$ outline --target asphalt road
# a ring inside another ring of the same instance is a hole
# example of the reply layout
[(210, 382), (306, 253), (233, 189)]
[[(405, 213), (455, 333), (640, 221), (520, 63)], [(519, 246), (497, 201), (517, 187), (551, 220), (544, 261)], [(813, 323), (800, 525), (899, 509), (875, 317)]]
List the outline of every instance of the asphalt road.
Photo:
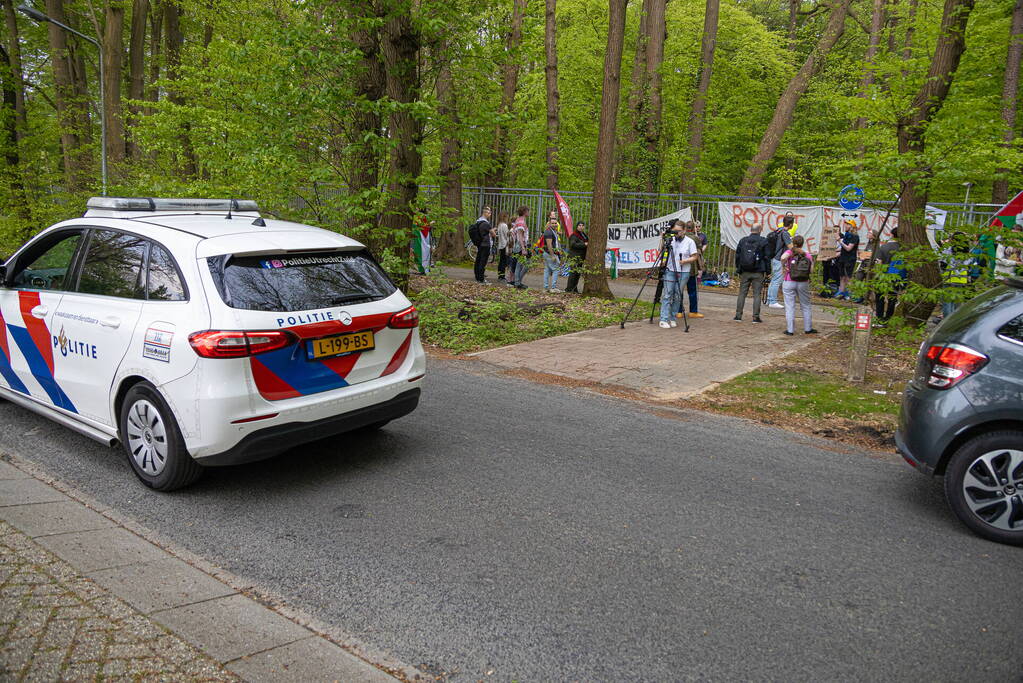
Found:
[(342, 438), (252, 465), (211, 471), (192, 489), (169, 495), (153, 494), (136, 482), (122, 456), (9, 404), (0, 404), (0, 447), (40, 465), (65, 481), (227, 569), (268, 587), (294, 605), (417, 667), (458, 680), (905, 680), (1018, 679), (1023, 671), (1023, 550), (988, 543), (969, 534), (948, 512), (938, 484), (898, 461), (730, 418), (694, 413), (672, 413), (614, 399), (489, 374), (473, 364), (433, 360), (421, 409), (377, 434)]

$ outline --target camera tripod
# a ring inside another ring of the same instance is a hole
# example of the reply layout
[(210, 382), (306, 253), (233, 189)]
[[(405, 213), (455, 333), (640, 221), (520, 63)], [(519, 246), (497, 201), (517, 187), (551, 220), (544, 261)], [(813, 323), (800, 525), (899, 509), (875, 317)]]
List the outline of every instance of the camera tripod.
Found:
[[(663, 293), (664, 282), (663, 275), (667, 267), (672, 237), (670, 233), (666, 233), (667, 239), (662, 240), (662, 247), (657, 260), (648, 271), (640, 289), (622, 320), (619, 327), (624, 330), (625, 324), (638, 301), (647, 283), (656, 277), (657, 284), (651, 308), (649, 323), (654, 323), (654, 313)], [(680, 311), (683, 317), (684, 332), (689, 333), (689, 324), (685, 309), (683, 295), (678, 277), (672, 285), (675, 289), (675, 295), (680, 299)]]

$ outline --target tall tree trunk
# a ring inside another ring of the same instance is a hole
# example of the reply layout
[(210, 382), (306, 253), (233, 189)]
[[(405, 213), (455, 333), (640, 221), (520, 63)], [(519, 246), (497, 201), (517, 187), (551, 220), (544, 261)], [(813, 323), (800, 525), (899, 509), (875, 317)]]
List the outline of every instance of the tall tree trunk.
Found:
[[(163, 30), (164, 4), (166, 0), (152, 0), (152, 8), (150, 14), (150, 53), (148, 86), (146, 93), (146, 100), (154, 103), (159, 100), (159, 89), (157, 85), (161, 72), (161, 60), (163, 41)], [(146, 115), (151, 115), (154, 109), (150, 107), (146, 109)]]
[(851, 0), (836, 0), (832, 8), (828, 22), (815, 47), (810, 53), (797, 73), (790, 81), (778, 102), (772, 119), (763, 136), (758, 149), (747, 169), (740, 187), (739, 194), (749, 196), (756, 194), (767, 168), (776, 151), (784, 134), (791, 122), (794, 110), (800, 98), (806, 91), (812, 78), (821, 67), (824, 59), (842, 35)]
[[(168, 97), (171, 103), (180, 107), (185, 106), (185, 98), (176, 82), (181, 77), (180, 70), (184, 38), (180, 22), (183, 11), (179, 5), (172, 1), (167, 1), (164, 5), (164, 25), (166, 48), (166, 67), (167, 79), (173, 83), (168, 87)], [(183, 119), (181, 123), (181, 133), (179, 137), (181, 148), (181, 173), (188, 178), (195, 178), (198, 174), (197, 163), (190, 135), (191, 126), (188, 120)]]
[(704, 25), (701, 46), (701, 73), (691, 112), (689, 127), (689, 155), (683, 170), (679, 191), (683, 194), (695, 192), (695, 179), (702, 153), (707, 97), (712, 75), (719, 15), (719, 0), (706, 0)]
[[(1002, 92), (1003, 147), (1011, 148), (1015, 135), (1021, 57), (1023, 53), (1023, 0), (1016, 0), (1013, 10), (1010, 32), (1010, 38)], [(1009, 185), (1008, 174), (1012, 171), (1007, 168), (999, 168), (996, 172), (996, 178), (993, 184), (992, 195), (992, 203), (1001, 205), (1009, 200)]]
[(457, 94), (453, 79), (448, 52), (449, 45), (445, 41), (438, 49), (440, 65), (436, 82), (439, 124), (442, 128), (442, 144), (439, 169), (441, 177), (441, 201), (443, 217), (448, 224), (440, 234), (436, 256), (446, 259), (459, 260), (466, 256), (461, 228), (462, 216), (462, 195), (460, 121), (457, 105)]
[(17, 133), (19, 140), (27, 125), (25, 102), (25, 95), (24, 74), (21, 60), (20, 37), (14, 7), (12, 0), (2, 0), (8, 36), (8, 57), (13, 80), (12, 84), (15, 96), (15, 109), (17, 124)]
[(609, 25), (604, 67), (603, 89), (597, 146), (595, 175), (588, 247), (586, 261), (587, 273), (583, 293), (589, 296), (612, 297), (605, 271), (604, 261), (610, 212), (611, 190), (617, 117), (620, 95), (620, 78), (627, 0), (609, 0)]
[(545, 0), (545, 54), (546, 64), (545, 68), (547, 111), (547, 140), (546, 153), (547, 175), (547, 188), (553, 192), (558, 187), (559, 166), (558, 154), (559, 134), (559, 101), (556, 27), (556, 0)]
[(788, 19), (786, 37), (787, 35), (787, 44), (789, 51), (794, 53), (796, 50), (797, 31), (798, 27), (797, 21), (799, 12), (801, 5), (801, 0), (788, 0)]
[(109, 164), (115, 172), (125, 159), (125, 140), (122, 113), (121, 85), (123, 78), (123, 60), (124, 6), (120, 0), (109, 0), (105, 10), (105, 19), (101, 43), (102, 47), (101, 57), (104, 61), (104, 81), (101, 85), (104, 93), (106, 126), (107, 130), (106, 149)]
[(413, 235), (413, 212), (418, 190), (418, 179), (422, 166), (421, 147), (423, 136), (423, 120), (413, 111), (412, 106), (419, 97), (419, 81), (418, 62), (421, 38), (412, 21), (410, 3), (396, 2), (387, 18), (382, 34), (381, 49), (385, 73), (386, 91), (389, 99), (398, 106), (392, 106), (388, 119), (389, 130), (395, 141), (389, 165), (388, 204), (381, 221), (386, 247), (401, 260), (401, 266), (392, 275), (402, 288), (408, 283), (409, 241)]
[[(652, 0), (643, 0), (633, 62), (630, 93), (627, 105), (632, 121), (637, 121), (640, 117), (645, 95), (645, 86), (647, 51), (647, 47), (649, 40), (648, 19), (650, 14), (650, 7)], [(626, 141), (630, 142), (634, 140), (634, 127)]]
[(126, 142), (126, 154), (135, 161), (140, 157), (140, 153), (131, 130), (138, 124), (141, 113), (141, 106), (134, 103), (143, 100), (145, 96), (145, 46), (146, 30), (150, 5), (148, 0), (133, 0), (129, 42), (129, 77), (128, 98), (133, 101), (128, 107), (129, 115), (126, 127), (128, 131)]
[(17, 85), (11, 56), (0, 43), (0, 90), (2, 90), (2, 107), (0, 107), (0, 121), (3, 125), (0, 135), (0, 142), (6, 163), (0, 178), (5, 177), (10, 190), (9, 200), (12, 207), (19, 217), (26, 220), (30, 218), (30, 214), (23, 184), (18, 139), (17, 99), (16, 95)]
[[(897, 128), (898, 147), (900, 155), (913, 157), (915, 167), (905, 173), (899, 207), (899, 235), (901, 243), (909, 247), (927, 245), (925, 208), (928, 197), (928, 185), (934, 170), (924, 160), (926, 130), (929, 123), (942, 107), (965, 49), (965, 34), (968, 17), (974, 6), (974, 0), (946, 0), (938, 39), (927, 76), (912, 102), (908, 111), (898, 119)], [(940, 274), (935, 262), (910, 270), (910, 280), (927, 288), (937, 287), (940, 283)], [(934, 306), (926, 301), (905, 304), (904, 315), (911, 320), (922, 322), (928, 318)]]
[[(861, 78), (858, 96), (866, 100), (869, 96), (869, 90), (874, 81), (876, 64), (875, 60), (880, 47), (881, 36), (884, 23), (885, 7), (888, 0), (873, 0), (868, 46), (865, 55), (865, 71)], [(854, 125), (855, 130), (860, 131), (866, 127), (867, 117), (859, 116)], [(857, 157), (863, 159), (867, 147), (861, 142), (857, 149)], [(862, 169), (858, 165), (857, 170)]]
[(660, 170), (659, 155), (659, 148), (662, 119), (661, 68), (663, 61), (666, 36), (666, 0), (651, 0), (651, 11), (648, 21), (649, 37), (647, 47), (646, 72), (646, 81), (648, 88), (648, 105), (646, 115), (645, 137), (646, 157), (644, 166), (645, 190), (651, 193), (658, 191)]
[[(86, 99), (80, 97), (76, 77), (76, 58), (68, 46), (67, 33), (53, 23), (47, 23), (51, 62), (54, 76), (55, 92), (54, 99), (60, 131), (66, 184), (67, 189), (74, 192), (85, 188), (91, 178), (92, 159), (87, 148), (83, 147), (83, 142), (89, 138), (89, 118)], [(57, 21), (67, 24), (62, 0), (46, 0), (45, 7), (46, 14)]]
[(352, 119), (351, 149), (347, 182), (351, 196), (357, 198), (359, 204), (342, 222), (345, 232), (359, 236), (371, 224), (379, 209), (381, 158), (377, 142), (382, 134), (382, 122), (377, 104), (384, 94), (385, 80), (384, 67), (381, 54), (379, 29), (369, 25), (375, 21), (369, 5), (353, 2), (351, 11), (358, 24), (352, 34), (353, 41), (359, 51), (357, 63), (353, 76), (356, 101), (353, 106)]
[[(493, 152), (494, 165), (490, 173), (485, 177), (484, 184), (490, 187), (501, 187), (504, 183), (504, 177), (509, 155), (507, 147), (508, 130), (507, 119), (513, 110), (521, 61), (519, 57), (522, 38), (522, 27), (527, 0), (514, 0), (509, 32), (505, 41), (505, 60), (502, 66), (502, 95), (499, 113), (500, 118), (495, 129)], [(459, 239), (459, 247), (465, 249)], [(438, 82), (438, 92), (441, 87)]]
[[(902, 52), (902, 58), (903, 62), (907, 62), (911, 59), (912, 55), (916, 16), (919, 0), (909, 0), (906, 21), (906, 29)], [(907, 78), (909, 73), (908, 68), (904, 66), (902, 70), (903, 79)]]

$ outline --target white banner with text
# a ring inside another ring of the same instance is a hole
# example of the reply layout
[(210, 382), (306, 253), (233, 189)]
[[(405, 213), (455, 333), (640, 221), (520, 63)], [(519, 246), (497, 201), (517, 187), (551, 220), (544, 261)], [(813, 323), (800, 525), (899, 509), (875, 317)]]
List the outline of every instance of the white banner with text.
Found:
[[(786, 212), (792, 212), (797, 226), (796, 234), (803, 235), (808, 251), (829, 258), (835, 250), (835, 244), (821, 244), (826, 227), (840, 226), (845, 218), (853, 217), (857, 223), (861, 252), (866, 250), (870, 232), (885, 224), (882, 242), (890, 239), (890, 230), (898, 224), (898, 212), (894, 210), (885, 225), (886, 211), (863, 208), (850, 212), (837, 207), (821, 206), (794, 206), (772, 205), (749, 202), (719, 202), (719, 212), (722, 244), (734, 249), (741, 238), (749, 234), (753, 224), (760, 223), (764, 229), (762, 233), (765, 237), (773, 226), (780, 224)], [(928, 220), (928, 237), (932, 247), (936, 246), (934, 233), (943, 229), (947, 213), (943, 210), (929, 206), (925, 209)]]
[[(608, 229), (607, 250), (617, 250), (618, 269), (630, 269), (649, 268), (656, 264), (662, 245), (661, 236), (672, 219), (678, 219), (684, 222), (692, 220), (692, 209), (688, 207), (671, 214), (638, 223), (618, 224), (609, 224)], [(605, 256), (606, 265), (610, 266), (610, 253)]]

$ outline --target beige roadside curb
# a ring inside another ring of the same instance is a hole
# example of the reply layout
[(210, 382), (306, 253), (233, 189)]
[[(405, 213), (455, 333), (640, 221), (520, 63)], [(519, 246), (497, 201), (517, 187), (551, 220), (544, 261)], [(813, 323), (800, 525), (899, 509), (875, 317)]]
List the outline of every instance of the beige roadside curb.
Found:
[[(349, 635), (286, 605), (280, 597), (212, 564), (50, 476), (38, 466), (6, 453), (0, 453), (0, 519), (28, 538), (14, 541), (30, 556), (40, 546), (74, 570), (76, 585), (89, 594), (108, 593), (123, 613), (127, 604), (135, 620), (147, 619), (191, 645), (239, 679), (258, 681), (362, 681), (427, 680), (426, 675)], [(117, 624), (126, 617), (111, 614)]]

